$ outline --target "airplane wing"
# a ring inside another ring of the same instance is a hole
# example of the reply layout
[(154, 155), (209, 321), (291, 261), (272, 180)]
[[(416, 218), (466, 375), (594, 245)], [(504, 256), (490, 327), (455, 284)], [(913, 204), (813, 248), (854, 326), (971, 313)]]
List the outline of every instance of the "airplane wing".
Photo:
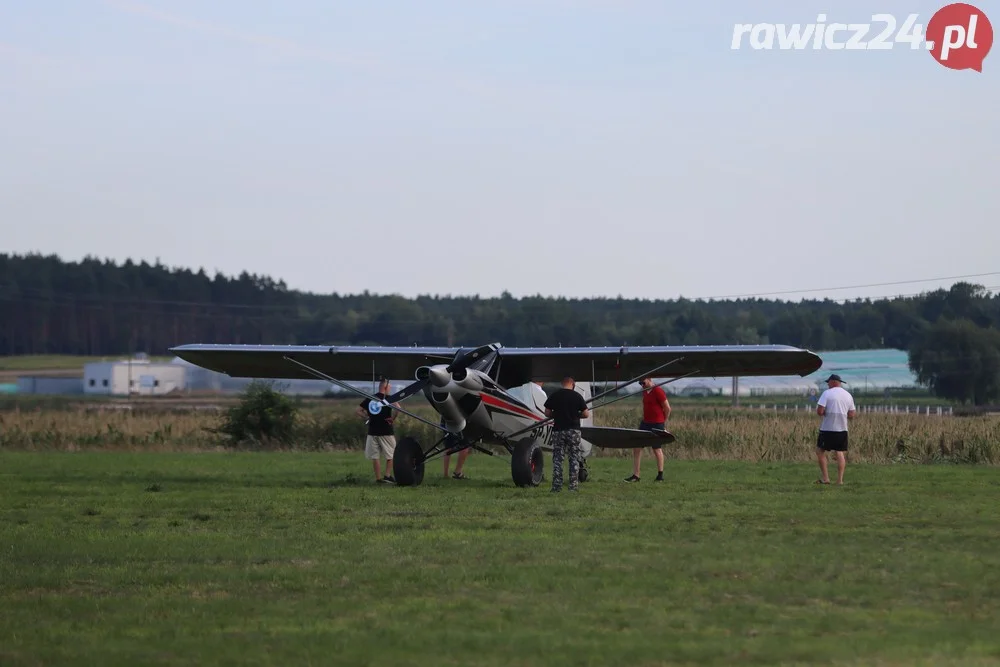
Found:
[[(823, 361), (813, 352), (788, 346), (730, 346), (551, 347), (498, 348), (498, 383), (506, 387), (516, 387), (528, 382), (558, 382), (568, 374), (581, 381), (621, 381), (675, 360), (680, 360), (653, 375), (657, 377), (706, 377), (807, 375), (819, 369)], [(411, 379), (420, 365), (452, 362), (462, 347), (415, 347), (191, 344), (171, 348), (171, 352), (193, 364), (234, 377), (256, 378), (309, 379), (315, 378), (288, 357), (341, 381), (365, 381), (381, 376), (396, 380)]]
[(310, 346), (298, 345), (285, 346), (267, 345), (189, 344), (171, 348), (170, 352), (193, 364), (234, 377), (248, 378), (317, 379), (299, 365), (288, 361), (288, 357), (341, 381), (367, 381), (379, 376), (397, 380), (411, 379), (419, 366), (427, 364), (451, 363), (460, 349), (456, 347)]
[(655, 377), (667, 378), (690, 374), (689, 377), (771, 376), (793, 375), (806, 376), (818, 370), (822, 364), (821, 358), (811, 351), (783, 345), (723, 345), (715, 346), (560, 347), (500, 348), (501, 362), (498, 381), (503, 386), (517, 386), (526, 382), (558, 382), (568, 375), (580, 381), (613, 382), (625, 380), (674, 360), (680, 360), (655, 373)]
[(668, 444), (675, 442), (676, 438), (672, 433), (659, 429), (650, 431), (646, 430), (608, 427), (594, 427), (582, 426), (581, 431), (581, 437), (595, 446), (610, 449), (628, 449), (648, 446), (655, 443)]

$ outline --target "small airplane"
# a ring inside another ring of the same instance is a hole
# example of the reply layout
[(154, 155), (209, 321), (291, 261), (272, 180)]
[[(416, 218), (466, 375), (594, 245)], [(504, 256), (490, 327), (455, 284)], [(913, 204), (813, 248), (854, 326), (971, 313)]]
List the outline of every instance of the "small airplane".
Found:
[[(538, 486), (544, 477), (544, 451), (551, 451), (552, 419), (545, 416), (543, 382), (561, 382), (565, 376), (592, 381), (576, 383), (588, 405), (646, 377), (669, 378), (653, 386), (661, 386), (686, 377), (809, 375), (819, 369), (823, 360), (812, 351), (781, 345), (569, 347), (504, 347), (498, 342), (474, 348), (440, 347), (185, 344), (169, 350), (190, 363), (233, 377), (267, 379), (321, 379), (370, 400), (373, 412), (421, 392), (441, 418), (438, 424), (397, 406), (396, 410), (441, 431), (441, 438), (427, 450), (414, 437), (403, 437), (396, 446), (393, 465), (397, 485), (414, 486), (423, 482), (425, 463), (435, 457), (471, 448), (492, 456), (504, 449), (511, 458), (512, 481), (519, 487)], [(593, 447), (626, 449), (646, 446), (657, 440), (667, 445), (676, 439), (669, 431), (592, 426), (592, 418), (581, 422), (583, 460), (591, 454)], [(412, 377), (416, 380), (388, 397), (378, 397), (347, 383), (378, 379)], [(629, 378), (594, 396), (589, 396), (592, 383), (623, 375)], [(592, 411), (628, 396), (624, 395), (591, 407)], [(588, 474), (583, 464), (578, 477), (584, 482)]]

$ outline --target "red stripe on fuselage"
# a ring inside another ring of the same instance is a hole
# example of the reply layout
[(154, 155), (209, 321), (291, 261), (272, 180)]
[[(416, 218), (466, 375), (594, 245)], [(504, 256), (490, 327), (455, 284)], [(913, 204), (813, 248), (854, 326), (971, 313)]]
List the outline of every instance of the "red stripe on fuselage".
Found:
[(537, 421), (542, 421), (541, 417), (525, 409), (502, 400), (484, 392), (480, 394), (483, 402), (489, 405), (507, 410), (533, 419)]

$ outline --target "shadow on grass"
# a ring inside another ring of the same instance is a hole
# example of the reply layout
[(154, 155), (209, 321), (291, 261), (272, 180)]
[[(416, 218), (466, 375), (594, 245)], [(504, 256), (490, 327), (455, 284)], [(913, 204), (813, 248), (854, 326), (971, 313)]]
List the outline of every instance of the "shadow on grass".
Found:
[[(208, 486), (216, 488), (224, 487), (233, 488), (318, 489), (334, 486), (362, 486), (374, 482), (369, 478), (349, 474), (342, 480), (332, 483), (322, 476), (312, 476), (308, 479), (297, 477), (274, 478), (261, 474), (234, 476), (223, 473), (216, 475), (194, 474), (104, 474), (100, 476), (100, 483), (105, 486), (122, 486), (139, 485), (147, 493), (167, 492), (180, 489), (187, 491), (190, 487)], [(83, 476), (51, 474), (32, 476), (30, 481), (51, 485), (65, 484)]]
[[(407, 490), (418, 492), (424, 489), (446, 489), (450, 490), (471, 489), (478, 489), (517, 488), (512, 481), (507, 480), (485, 479), (480, 480), (474, 479), (455, 480), (450, 478), (446, 479), (444, 477), (428, 479), (426, 476), (421, 484), (416, 486), (403, 486), (396, 484), (380, 484), (375, 481), (372, 475), (360, 475), (349, 473), (336, 480), (323, 483), (319, 485), (325, 488), (366, 487), (374, 487)], [(304, 483), (299, 486), (308, 487), (317, 485), (309, 483)]]

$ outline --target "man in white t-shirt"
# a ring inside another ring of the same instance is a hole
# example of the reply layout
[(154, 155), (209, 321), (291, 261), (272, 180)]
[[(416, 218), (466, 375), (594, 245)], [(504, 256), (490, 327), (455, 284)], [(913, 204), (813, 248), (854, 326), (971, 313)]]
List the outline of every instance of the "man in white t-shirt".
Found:
[(832, 451), (836, 453), (838, 469), (838, 485), (842, 485), (846, 462), (846, 454), (848, 447), (848, 420), (855, 418), (856, 408), (852, 395), (841, 387), (842, 380), (839, 375), (833, 373), (826, 381), (829, 387), (820, 396), (817, 403), (817, 414), (823, 417), (819, 430), (816, 453), (821, 475), (817, 483), (830, 484), (828, 473), (826, 452)]

